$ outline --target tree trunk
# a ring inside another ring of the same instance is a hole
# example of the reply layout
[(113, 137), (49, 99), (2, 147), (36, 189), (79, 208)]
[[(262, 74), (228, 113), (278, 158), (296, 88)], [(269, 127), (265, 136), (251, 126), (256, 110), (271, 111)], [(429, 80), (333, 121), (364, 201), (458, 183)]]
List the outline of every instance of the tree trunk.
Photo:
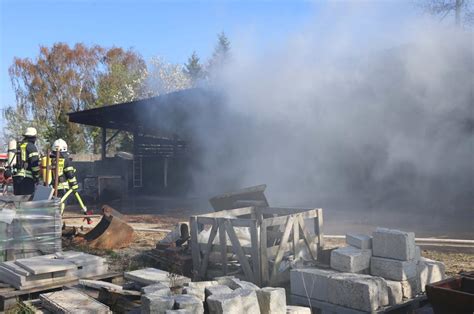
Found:
[(463, 0), (456, 0), (455, 11), (455, 20), (456, 26), (460, 27), (461, 25), (461, 8)]

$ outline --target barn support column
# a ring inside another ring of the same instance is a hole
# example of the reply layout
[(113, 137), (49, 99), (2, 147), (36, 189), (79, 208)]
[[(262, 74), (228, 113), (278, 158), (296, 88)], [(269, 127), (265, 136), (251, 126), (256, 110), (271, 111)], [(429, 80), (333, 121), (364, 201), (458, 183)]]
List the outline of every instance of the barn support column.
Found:
[(103, 127), (101, 128), (102, 132), (101, 151), (101, 159), (104, 160), (106, 159), (106, 148), (107, 144), (106, 137), (106, 128)]

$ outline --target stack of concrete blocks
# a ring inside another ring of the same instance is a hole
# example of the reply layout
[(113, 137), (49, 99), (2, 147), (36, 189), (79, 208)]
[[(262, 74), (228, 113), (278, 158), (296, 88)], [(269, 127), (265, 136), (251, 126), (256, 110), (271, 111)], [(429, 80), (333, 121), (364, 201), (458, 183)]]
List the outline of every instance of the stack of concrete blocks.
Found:
[(415, 236), (413, 232), (406, 232), (382, 228), (377, 228), (373, 235), (373, 254), (370, 265), (370, 273), (375, 276), (379, 276), (385, 278), (389, 287), (390, 293), (391, 301), (395, 303), (401, 303), (403, 298), (410, 299), (414, 297), (425, 290), (425, 285), (434, 282), (444, 279), (445, 275), (445, 268), (443, 263), (423, 258), (421, 256), (420, 248), (415, 245)]
[(293, 306), (287, 306), (285, 290), (281, 288), (266, 287), (261, 289), (253, 283), (240, 280), (231, 276), (219, 277), (212, 281), (192, 282), (185, 282), (182, 290), (182, 294), (173, 294), (169, 286), (166, 282), (162, 283), (156, 283), (142, 288), (142, 313), (200, 313), (221, 314), (226, 313), (247, 314), (251, 313), (274, 314), (310, 314), (309, 308)]
[(355, 234), (346, 234), (346, 241), (348, 246), (336, 249), (331, 252), (330, 270), (312, 268), (306, 269), (295, 269), (291, 271), (291, 295), (294, 302), (300, 304), (309, 304), (308, 300), (313, 300), (313, 307), (315, 303), (327, 311), (352, 313), (351, 310), (367, 312), (375, 311), (389, 305), (401, 304), (404, 299), (411, 299), (424, 290), (426, 284), (444, 279), (444, 264), (421, 257), (420, 249), (416, 246), (414, 233), (381, 228), (377, 228), (372, 236)]

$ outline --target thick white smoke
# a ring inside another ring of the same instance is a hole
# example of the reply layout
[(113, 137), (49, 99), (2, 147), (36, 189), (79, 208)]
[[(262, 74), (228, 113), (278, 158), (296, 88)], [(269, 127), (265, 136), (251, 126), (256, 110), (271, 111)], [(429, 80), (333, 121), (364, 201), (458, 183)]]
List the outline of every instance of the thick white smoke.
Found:
[(325, 208), (418, 211), (468, 212), (474, 209), (474, 112), (474, 53), (472, 32), (424, 22), (386, 34), (388, 40), (371, 42), (360, 34), (365, 30), (357, 29), (357, 35), (350, 33), (358, 19), (350, 19), (350, 23), (338, 22), (336, 27), (323, 29), (320, 22), (264, 51), (253, 51), (247, 44), (234, 43), (231, 63), (219, 74), (217, 89), (225, 94), (226, 114), (214, 116), (206, 122), (210, 127), (196, 130), (196, 142), (202, 155), (200, 168), (194, 174), (196, 193), (211, 194), (262, 183), (268, 184), (268, 196), (274, 204), (316, 206)]

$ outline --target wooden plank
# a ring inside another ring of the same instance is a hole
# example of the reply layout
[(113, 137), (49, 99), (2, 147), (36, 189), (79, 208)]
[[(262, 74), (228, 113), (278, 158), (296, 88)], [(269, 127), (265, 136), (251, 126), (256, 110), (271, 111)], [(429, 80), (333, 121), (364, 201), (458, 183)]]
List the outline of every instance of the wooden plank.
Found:
[(254, 210), (254, 207), (244, 207), (240, 208), (226, 210), (222, 210), (217, 212), (213, 212), (200, 215), (196, 216), (198, 217), (217, 218), (223, 218), (228, 216), (235, 217), (241, 216), (243, 215), (247, 215), (251, 214)]
[(109, 308), (109, 307), (99, 302), (80, 291), (75, 289), (66, 290), (54, 292), (39, 295), (43, 305), (43, 306), (54, 313), (90, 313), (105, 314), (112, 313)]
[(212, 225), (215, 219), (215, 217), (201, 217), (197, 216), (197, 222), (198, 224), (207, 225)]
[(318, 248), (320, 249), (324, 247), (324, 241), (323, 222), (323, 212), (321, 208), (320, 208), (318, 209), (317, 210), (317, 222), (315, 225), (315, 231), (318, 238)]
[(249, 264), (248, 260), (245, 256), (239, 241), (231, 224), (230, 223), (227, 219), (224, 223), (226, 230), (234, 249), (234, 251), (237, 255), (242, 268), (243, 268), (244, 273), (247, 281), (254, 281), (254, 276)]
[(213, 242), (216, 236), (218, 227), (217, 222), (215, 219), (212, 225), (212, 229), (211, 229), (207, 245), (207, 248), (202, 261), (199, 271), (199, 275), (201, 278), (205, 278), (206, 273), (209, 259), (212, 248)]
[(257, 221), (253, 220), (253, 224), (250, 228), (251, 244), (251, 254), (253, 266), (253, 272), (255, 276), (255, 278), (254, 283), (255, 283), (260, 286), (262, 285), (261, 273), (260, 264), (260, 256), (259, 252), (260, 252), (258, 244), (259, 243), (257, 225)]
[(262, 285), (265, 285), (269, 280), (268, 258), (267, 251), (267, 226), (265, 220), (263, 220), (260, 226), (260, 251), (261, 271)]
[(294, 219), (293, 224), (293, 250), (295, 261), (299, 258), (299, 223), (298, 219)]
[(195, 216), (191, 216), (190, 219), (191, 246), (193, 265), (193, 273), (195, 278), (192, 279), (197, 279), (199, 269), (201, 262), (200, 249), (198, 241), (198, 225), (197, 220)]
[(225, 277), (227, 274), (228, 269), (227, 260), (227, 245), (226, 236), (225, 219), (219, 218), (217, 221), (219, 229), (219, 245), (221, 256), (222, 270)]
[(268, 207), (264, 208), (260, 208), (262, 214), (270, 215), (273, 214), (281, 216), (284, 215), (289, 215), (297, 213), (299, 213), (311, 210), (313, 208), (292, 208), (274, 207)]
[(268, 227), (273, 226), (279, 226), (285, 224), (287, 221), (288, 216), (279, 216), (281, 217), (265, 218), (264, 220), (266, 224)]
[(285, 228), (277, 254), (275, 258), (275, 262), (274, 262), (272, 274), (271, 275), (270, 284), (271, 286), (273, 282), (275, 282), (278, 276), (278, 270), (282, 260), (283, 254), (286, 252), (288, 244), (288, 240), (293, 227), (293, 220), (294, 220), (293, 216), (287, 216), (287, 222)]
[(311, 242), (312, 244), (311, 238), (305, 226), (304, 219), (300, 216), (298, 216), (299, 225), (303, 234), (303, 238), (310, 254), (312, 259), (315, 260), (316, 260), (315, 256), (311, 248)]

